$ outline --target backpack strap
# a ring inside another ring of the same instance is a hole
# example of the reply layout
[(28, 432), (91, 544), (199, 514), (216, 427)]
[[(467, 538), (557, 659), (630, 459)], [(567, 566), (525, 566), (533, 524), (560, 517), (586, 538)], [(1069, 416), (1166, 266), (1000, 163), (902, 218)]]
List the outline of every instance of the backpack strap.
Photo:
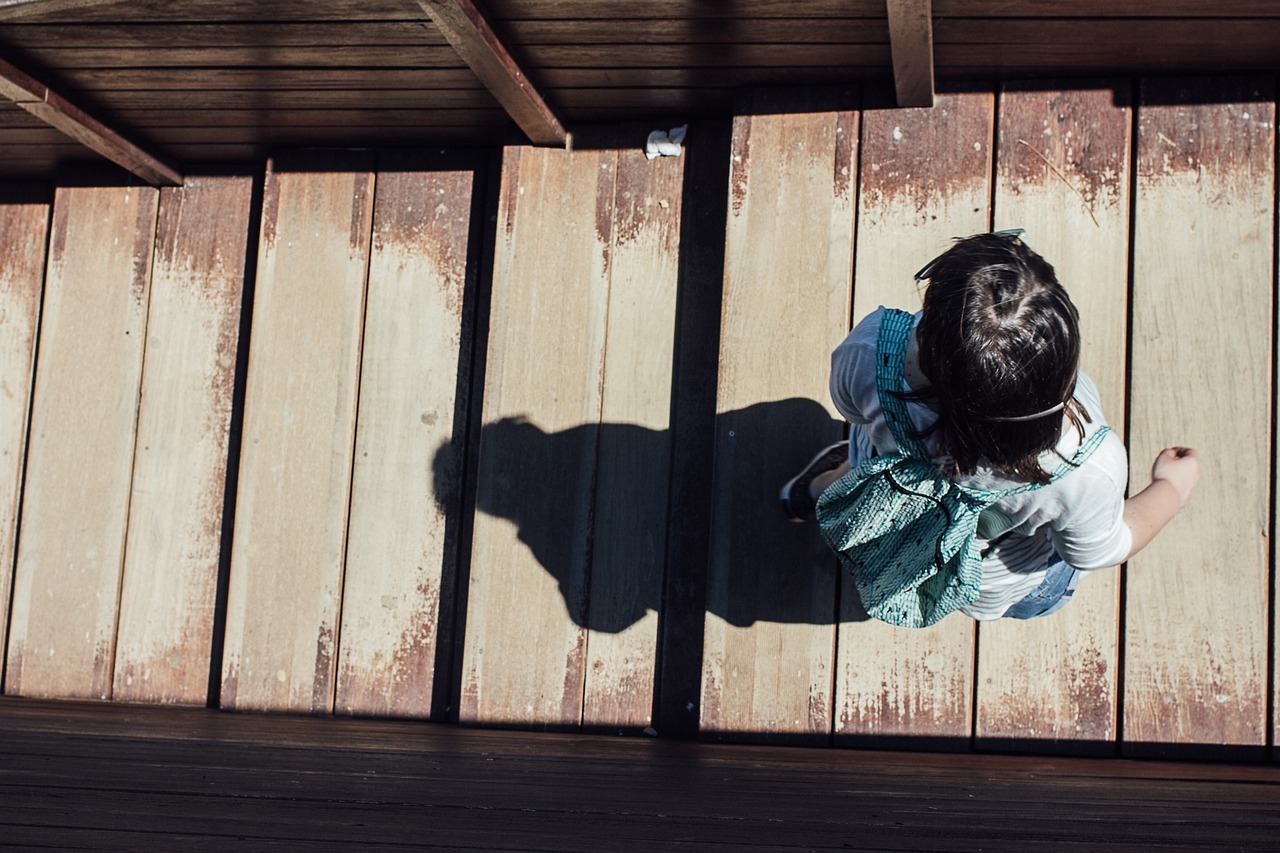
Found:
[(913, 314), (897, 309), (885, 309), (879, 328), (877, 343), (876, 370), (876, 383), (880, 406), (893, 436), (901, 453), (930, 462), (930, 457), (921, 442), (912, 435), (914, 427), (902, 396), (905, 357), (911, 332), (915, 324), (915, 318)]
[[(1063, 461), (1050, 475), (1049, 483), (1054, 483), (1072, 471), (1080, 467), (1102, 442), (1111, 430), (1109, 426), (1103, 425), (1085, 440), (1070, 459)], [(1008, 496), (1032, 490), (1048, 484), (1030, 483), (1023, 486), (1001, 491), (1000, 496)]]

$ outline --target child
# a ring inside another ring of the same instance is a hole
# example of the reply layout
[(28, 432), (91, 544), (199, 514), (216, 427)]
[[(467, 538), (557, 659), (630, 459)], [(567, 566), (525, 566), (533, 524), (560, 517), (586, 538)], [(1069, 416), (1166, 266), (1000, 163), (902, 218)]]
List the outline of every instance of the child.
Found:
[[(976, 619), (1027, 618), (1052, 614), (1067, 603), (1083, 572), (1117, 565), (1142, 549), (1189, 500), (1199, 479), (1199, 461), (1193, 449), (1178, 446), (1161, 451), (1153, 464), (1151, 485), (1125, 500), (1128, 466), (1124, 445), (1112, 432), (1075, 468), (1051, 484), (1048, 477), (1105, 424), (1096, 386), (1077, 366), (1080, 347), (1077, 311), (1046, 261), (1020, 241), (1018, 231), (983, 234), (961, 240), (917, 274), (916, 280), (928, 279), (922, 308), (907, 344), (901, 395), (916, 434), (947, 476), (964, 485), (989, 491), (1042, 482), (1043, 487), (1001, 498), (979, 517), (977, 539), (983, 557), (978, 597), (960, 609)], [(849, 440), (822, 451), (781, 493), (785, 512), (796, 521), (813, 520), (818, 497), (847, 472), (871, 456), (893, 452), (897, 446), (883, 414), (876, 384), (876, 353), (883, 307), (865, 318), (833, 352), (830, 391), (837, 410), (852, 424)]]

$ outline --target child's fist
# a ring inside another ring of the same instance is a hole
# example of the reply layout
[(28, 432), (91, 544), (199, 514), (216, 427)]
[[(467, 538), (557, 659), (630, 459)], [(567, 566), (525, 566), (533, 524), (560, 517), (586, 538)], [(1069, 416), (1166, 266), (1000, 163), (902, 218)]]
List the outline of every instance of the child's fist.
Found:
[(1152, 468), (1152, 480), (1165, 480), (1175, 487), (1180, 498), (1180, 508), (1187, 505), (1199, 481), (1200, 471), (1198, 456), (1192, 447), (1171, 447), (1163, 450), (1157, 457)]

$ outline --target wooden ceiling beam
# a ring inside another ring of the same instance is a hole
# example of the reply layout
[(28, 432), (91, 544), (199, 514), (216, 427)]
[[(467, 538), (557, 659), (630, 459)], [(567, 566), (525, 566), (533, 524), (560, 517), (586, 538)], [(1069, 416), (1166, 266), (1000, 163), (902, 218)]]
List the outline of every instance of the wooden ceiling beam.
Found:
[(570, 137), (555, 114), (528, 80), (521, 69), (495, 34), (487, 20), (472, 0), (418, 0), (419, 4), (432, 20), (459, 55), (531, 141), (536, 144), (567, 146)]
[(125, 0), (0, 0), (0, 20), (6, 20), (28, 18), (33, 16), (59, 12), (72, 11), (88, 7), (122, 3)]
[(156, 186), (181, 185), (184, 179), (180, 172), (132, 143), (61, 96), (6, 61), (0, 59), (0, 94), (42, 121), (110, 160), (148, 183)]
[(931, 0), (886, 0), (891, 50), (898, 105), (902, 107), (932, 107), (934, 99), (934, 66)]

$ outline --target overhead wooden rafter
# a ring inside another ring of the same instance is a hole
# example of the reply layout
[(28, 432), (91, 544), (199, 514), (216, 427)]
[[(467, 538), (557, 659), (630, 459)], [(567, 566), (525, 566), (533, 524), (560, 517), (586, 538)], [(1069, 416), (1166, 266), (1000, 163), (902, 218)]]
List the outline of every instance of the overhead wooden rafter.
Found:
[(557, 117), (526, 77), (472, 0), (418, 0), (419, 4), (430, 17), (461, 58), (533, 143), (544, 145), (567, 145), (570, 137)]
[(33, 14), (46, 14), (52, 12), (70, 11), (87, 7), (104, 5), (115, 2), (121, 2), (121, 0), (0, 0), (0, 19), (7, 19), (27, 17)]
[(142, 149), (8, 62), (0, 59), (0, 93), (31, 114), (152, 185), (182, 185), (183, 177), (179, 171)]
[(891, 51), (898, 105), (902, 107), (932, 107), (934, 98), (934, 69), (931, 0), (886, 0)]

